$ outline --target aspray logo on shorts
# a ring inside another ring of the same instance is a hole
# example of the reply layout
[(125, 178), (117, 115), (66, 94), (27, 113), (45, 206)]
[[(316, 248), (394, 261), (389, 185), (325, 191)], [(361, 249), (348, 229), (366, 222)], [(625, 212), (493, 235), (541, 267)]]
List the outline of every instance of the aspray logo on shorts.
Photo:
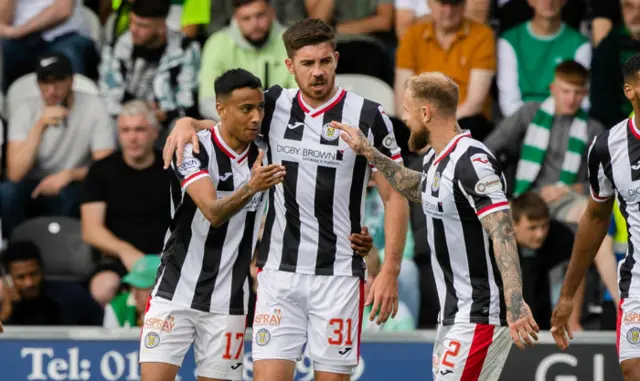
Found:
[(171, 332), (175, 325), (175, 320), (173, 316), (169, 315), (166, 319), (152, 318), (147, 318), (144, 322), (144, 329), (153, 329), (158, 330), (164, 332)]
[(276, 327), (280, 325), (282, 317), (281, 309), (274, 309), (273, 314), (256, 314), (254, 318), (254, 322), (253, 323), (254, 327), (261, 326), (267, 326)]
[(299, 147), (287, 145), (276, 145), (276, 152), (290, 156), (302, 161), (333, 166), (339, 166), (343, 159), (344, 155), (344, 150), (333, 148), (328, 148), (322, 147), (318, 149), (306, 147)]
[(640, 324), (640, 314), (637, 312), (626, 312), (624, 315), (623, 319), (623, 323), (626, 324)]

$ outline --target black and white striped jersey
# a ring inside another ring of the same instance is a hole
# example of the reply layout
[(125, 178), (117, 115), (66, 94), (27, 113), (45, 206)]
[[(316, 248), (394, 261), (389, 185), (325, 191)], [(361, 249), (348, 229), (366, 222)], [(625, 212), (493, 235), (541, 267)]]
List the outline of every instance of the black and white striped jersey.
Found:
[(506, 321), (502, 281), (494, 256), (492, 242), (483, 227), (480, 219), (494, 212), (509, 209), (506, 193), (506, 181), (497, 161), (484, 144), (471, 138), (467, 132), (456, 136), (437, 156), (432, 148), (423, 158), (422, 203), (427, 223), (427, 238), (432, 257), (432, 267), (440, 303), (440, 322), (444, 325), (459, 323), (474, 323), (504, 325)]
[(225, 197), (243, 185), (250, 179), (252, 167), (258, 155), (258, 147), (253, 143), (241, 154), (237, 154), (222, 140), (218, 125), (209, 131), (199, 131), (200, 153), (194, 153), (190, 144), (185, 149), (183, 163), (178, 167), (173, 163), (174, 175), (171, 184), (171, 203), (173, 218), (165, 243), (153, 295), (170, 300), (176, 304), (200, 311), (234, 315), (247, 313), (248, 291), (247, 277), (250, 263), (255, 247), (267, 195), (263, 193), (256, 194), (243, 209), (221, 226), (213, 227), (185, 190), (195, 181), (213, 181), (218, 198)]
[(364, 264), (361, 257), (354, 254), (348, 239), (351, 233), (360, 232), (363, 215), (365, 193), (369, 178), (372, 170), (364, 157), (356, 155), (339, 136), (339, 132), (330, 127), (329, 122), (336, 121), (359, 127), (380, 151), (398, 162), (402, 161), (401, 152), (396, 143), (391, 122), (380, 105), (339, 88), (334, 97), (321, 106), (315, 109), (306, 104), (297, 89), (284, 89), (275, 85), (265, 93), (265, 116), (262, 126), (262, 133), (269, 150), (267, 154), (269, 163), (281, 164), (286, 167), (286, 175), (283, 182), (270, 190), (269, 205), (257, 263), (259, 267), (305, 274), (351, 276), (364, 276)]
[(621, 122), (609, 130), (597, 136), (591, 144), (588, 155), (589, 179), (592, 197), (595, 201), (602, 202), (616, 195), (621, 213), (626, 221), (628, 236), (627, 252), (625, 257), (620, 263), (618, 269), (618, 278), (621, 298), (640, 297), (640, 269), (638, 263), (639, 255), (637, 251), (640, 245), (640, 132), (632, 117)]

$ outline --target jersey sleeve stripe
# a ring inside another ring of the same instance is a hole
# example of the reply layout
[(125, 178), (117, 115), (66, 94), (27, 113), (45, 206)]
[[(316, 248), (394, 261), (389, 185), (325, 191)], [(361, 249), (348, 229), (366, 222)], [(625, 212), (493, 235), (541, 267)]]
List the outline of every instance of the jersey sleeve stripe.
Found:
[(604, 202), (610, 199), (613, 196), (606, 197), (602, 197), (596, 194), (596, 193), (590, 186), (590, 192), (593, 200), (597, 202)]
[(208, 171), (206, 170), (201, 170), (184, 179), (181, 183), (181, 186), (184, 190), (189, 185), (195, 181), (203, 177), (208, 176)]
[(478, 210), (477, 214), (480, 219), (487, 215), (497, 211), (508, 209), (509, 209), (509, 202), (507, 201), (503, 201), (490, 205), (489, 205)]

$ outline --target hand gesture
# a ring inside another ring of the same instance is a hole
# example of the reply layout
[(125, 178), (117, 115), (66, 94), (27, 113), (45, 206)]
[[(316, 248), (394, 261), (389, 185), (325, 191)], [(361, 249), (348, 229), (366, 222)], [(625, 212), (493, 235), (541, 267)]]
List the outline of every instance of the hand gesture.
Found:
[(365, 305), (369, 305), (373, 304), (369, 320), (373, 321), (378, 314), (377, 322), (375, 323), (379, 325), (386, 322), (389, 317), (395, 317), (398, 310), (398, 292), (397, 275), (388, 270), (383, 267), (371, 286), (369, 294)]
[(551, 333), (557, 345), (560, 349), (564, 350), (570, 345), (569, 340), (573, 339), (573, 334), (571, 325), (569, 322), (573, 309), (573, 300), (561, 296), (553, 311), (551, 321)]
[(196, 124), (197, 120), (188, 117), (184, 117), (177, 120), (170, 134), (167, 138), (164, 147), (163, 152), (164, 170), (170, 167), (174, 153), (176, 154), (178, 166), (182, 164), (184, 149), (188, 142), (192, 144), (194, 153), (199, 153), (199, 140), (196, 131)]
[(351, 248), (359, 255), (363, 257), (368, 255), (373, 246), (373, 237), (369, 234), (367, 226), (362, 227), (360, 234), (356, 233), (351, 234), (349, 238), (351, 243)]
[(45, 126), (56, 125), (60, 124), (68, 115), (68, 109), (62, 106), (55, 105), (57, 106), (45, 106), (42, 112), (41, 117), (41, 121)]
[(251, 171), (251, 178), (248, 184), (252, 191), (258, 193), (266, 190), (277, 184), (282, 182), (286, 173), (286, 168), (283, 166), (274, 164), (263, 166), (262, 163), (264, 156), (264, 151), (260, 149)]
[(532, 337), (535, 341), (538, 341), (537, 333), (539, 332), (539, 327), (532, 316), (530, 308), (524, 301), (521, 296), (517, 297), (514, 295), (507, 307), (507, 321), (512, 339), (518, 348), (522, 350), (526, 348), (526, 346), (533, 348), (534, 344), (531, 340)]
[(5, 277), (3, 280), (3, 285), (2, 292), (3, 290), (2, 304), (2, 309), (0, 313), (0, 321), (7, 320), (12, 316), (13, 312), (13, 304), (20, 300), (20, 295), (14, 287), (9, 283)]
[(41, 195), (44, 196), (55, 196), (59, 194), (61, 190), (69, 184), (72, 180), (71, 172), (68, 170), (62, 170), (62, 171), (48, 176), (43, 179), (37, 186), (32, 193), (31, 197), (34, 199)]
[(333, 121), (335, 122), (331, 122), (331, 127), (342, 131), (341, 136), (342, 138), (356, 154), (361, 155), (366, 155), (366, 153), (371, 151), (373, 148), (371, 144), (367, 138), (360, 129), (352, 127), (348, 125)]

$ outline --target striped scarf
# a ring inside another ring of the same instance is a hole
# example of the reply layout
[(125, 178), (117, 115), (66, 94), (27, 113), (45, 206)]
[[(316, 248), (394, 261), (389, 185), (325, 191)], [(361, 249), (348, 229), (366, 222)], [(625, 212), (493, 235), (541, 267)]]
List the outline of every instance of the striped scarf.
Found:
[[(544, 161), (549, 142), (555, 111), (555, 100), (550, 96), (541, 105), (529, 126), (528, 126), (516, 173), (516, 181), (514, 193), (514, 197), (526, 192), (537, 177)], [(568, 146), (565, 153), (559, 183), (569, 186), (573, 184), (581, 164), (582, 158), (587, 145), (587, 124), (588, 116), (581, 108), (574, 117), (569, 132)]]

